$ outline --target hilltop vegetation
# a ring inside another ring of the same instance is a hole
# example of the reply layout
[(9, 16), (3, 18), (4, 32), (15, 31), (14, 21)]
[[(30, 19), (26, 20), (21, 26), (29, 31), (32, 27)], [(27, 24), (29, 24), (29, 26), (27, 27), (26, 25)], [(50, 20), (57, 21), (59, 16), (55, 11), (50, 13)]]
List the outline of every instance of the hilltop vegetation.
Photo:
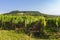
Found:
[(49, 17), (58, 17), (58, 16), (45, 14), (38, 11), (22, 11), (14, 10), (16, 11), (12, 11), (8, 13), (4, 13), (4, 15), (23, 15), (21, 14), (26, 15), (36, 16), (40, 16)]

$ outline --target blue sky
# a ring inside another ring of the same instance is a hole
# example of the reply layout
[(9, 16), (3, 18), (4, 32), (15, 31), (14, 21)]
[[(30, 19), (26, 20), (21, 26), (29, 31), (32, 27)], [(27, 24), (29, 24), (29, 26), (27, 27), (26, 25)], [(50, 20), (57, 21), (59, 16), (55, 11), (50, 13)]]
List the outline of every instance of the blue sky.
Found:
[(27, 11), (40, 11), (42, 13), (53, 15), (60, 15), (60, 0), (0, 0), (0, 13), (2, 13), (9, 12), (14, 10)]

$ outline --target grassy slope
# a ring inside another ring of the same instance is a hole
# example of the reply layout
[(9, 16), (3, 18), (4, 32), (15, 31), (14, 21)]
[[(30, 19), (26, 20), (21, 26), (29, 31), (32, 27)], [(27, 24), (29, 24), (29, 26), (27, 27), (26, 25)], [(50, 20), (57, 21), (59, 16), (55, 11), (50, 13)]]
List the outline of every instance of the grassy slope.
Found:
[(11, 30), (10, 31), (6, 30), (0, 30), (0, 40), (31, 40), (29, 39), (34, 40), (25, 34), (21, 33), (16, 33), (15, 31)]
[[(48, 39), (41, 39), (35, 38), (31, 38), (25, 34), (21, 32), (19, 33), (15, 32), (17, 31), (12, 30), (8, 31), (9, 30), (0, 30), (0, 40), (50, 40)], [(49, 39), (52, 40), (60, 40), (60, 39)], [(53, 35), (53, 37), (54, 37), (54, 36)]]

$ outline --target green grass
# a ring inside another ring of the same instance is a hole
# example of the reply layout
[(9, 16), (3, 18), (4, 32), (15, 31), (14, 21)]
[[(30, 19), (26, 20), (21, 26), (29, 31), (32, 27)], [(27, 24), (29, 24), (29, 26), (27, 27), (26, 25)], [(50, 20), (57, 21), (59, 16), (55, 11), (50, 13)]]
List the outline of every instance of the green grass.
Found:
[[(49, 40), (47, 39), (39, 39), (41, 38), (37, 39), (39, 38), (34, 38), (30, 37), (26, 34), (25, 34), (22, 32), (17, 33), (17, 31), (13, 30), (7, 31), (9, 30), (0, 30), (0, 40)], [(51, 38), (52, 38), (56, 37), (54, 35), (52, 36), (51, 37), (50, 36), (50, 40), (51, 40), (56, 40), (58, 39), (51, 39)], [(58, 40), (59, 40), (60, 40), (59, 38)]]
[(35, 39), (31, 38), (25, 34), (21, 33), (17, 33), (17, 32), (13, 30), (7, 31), (9, 30), (0, 30), (0, 40), (33, 40)]

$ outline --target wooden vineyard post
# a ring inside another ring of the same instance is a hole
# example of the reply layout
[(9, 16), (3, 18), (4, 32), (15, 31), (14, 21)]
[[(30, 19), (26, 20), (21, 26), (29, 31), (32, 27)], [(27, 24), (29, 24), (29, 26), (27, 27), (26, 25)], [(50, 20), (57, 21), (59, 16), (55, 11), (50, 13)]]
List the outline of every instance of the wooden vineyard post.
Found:
[(26, 26), (27, 28), (26, 21), (26, 17), (22, 17), (24, 18), (24, 29), (26, 33)]
[(25, 29), (26, 27), (26, 18), (24, 19), (25, 23)]

